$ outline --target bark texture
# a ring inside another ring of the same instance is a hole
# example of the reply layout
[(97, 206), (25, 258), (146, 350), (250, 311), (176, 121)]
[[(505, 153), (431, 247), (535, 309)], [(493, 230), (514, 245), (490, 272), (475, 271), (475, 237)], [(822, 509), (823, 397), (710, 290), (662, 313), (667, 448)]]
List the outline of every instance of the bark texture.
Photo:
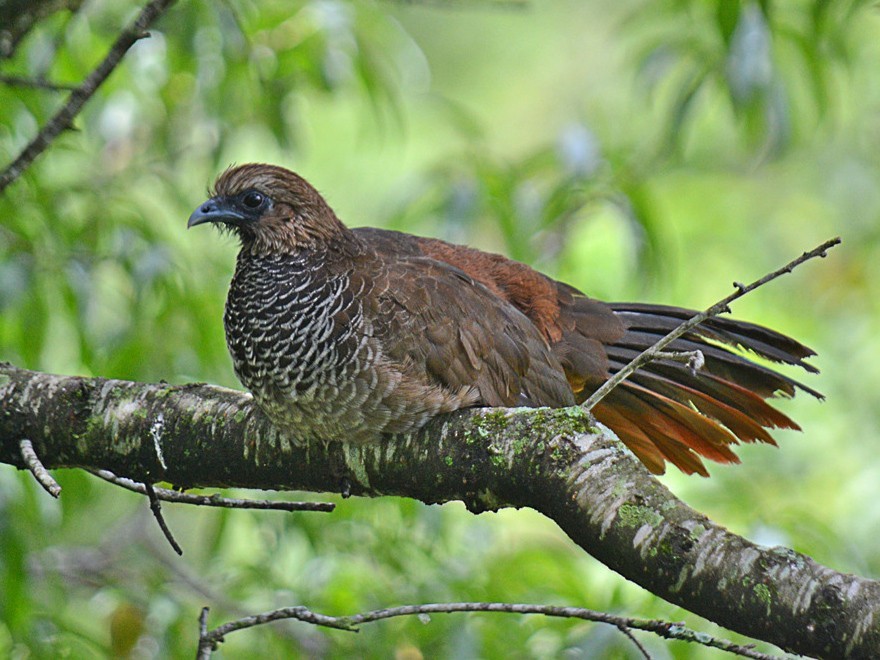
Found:
[(23, 468), (19, 441), (29, 439), (46, 467), (104, 468), (140, 480), (167, 481), (179, 486), (232, 486), (267, 489), (349, 492), (361, 496), (401, 495), (432, 503), (461, 500), (474, 512), (510, 506), (534, 508), (555, 521), (583, 549), (620, 574), (669, 601), (738, 632), (775, 644), (789, 651), (819, 657), (870, 658), (880, 654), (880, 582), (834, 571), (791, 549), (761, 547), (731, 533), (676, 499), (609, 433), (580, 409), (477, 409), (441, 417), (416, 433), (384, 437), (374, 443), (310, 445), (275, 430), (247, 394), (203, 384), (178, 386), (50, 375), (4, 365), (0, 365), (0, 461)]

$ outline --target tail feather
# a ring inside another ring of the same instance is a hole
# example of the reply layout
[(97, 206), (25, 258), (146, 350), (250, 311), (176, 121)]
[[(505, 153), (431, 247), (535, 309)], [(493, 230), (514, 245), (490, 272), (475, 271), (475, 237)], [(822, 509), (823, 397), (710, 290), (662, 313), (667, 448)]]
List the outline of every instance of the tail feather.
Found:
[[(691, 401), (685, 396), (683, 387), (689, 387), (698, 391), (715, 400), (745, 413), (763, 427), (778, 428), (801, 429), (795, 422), (765, 401), (772, 393), (759, 394), (734, 381), (729, 374), (713, 373), (714, 364), (708, 364), (694, 375), (689, 369), (680, 364), (664, 360), (652, 362), (629, 378), (645, 378), (654, 375), (672, 383), (675, 388), (679, 389), (684, 402)], [(615, 372), (636, 357), (640, 350), (609, 347), (611, 371)]]
[[(790, 337), (756, 324), (720, 317), (714, 317), (707, 320), (692, 330), (691, 334), (715, 340), (725, 344), (741, 347), (774, 361), (796, 365), (812, 373), (817, 373), (818, 369), (803, 360), (817, 354), (813, 350)], [(666, 334), (682, 322), (695, 316), (695, 311), (670, 306), (628, 303), (610, 303), (609, 305), (621, 319), (625, 321), (630, 329), (642, 329), (654, 332), (659, 330), (661, 335)]]
[[(670, 460), (688, 474), (692, 474), (695, 470), (688, 471), (675, 461), (671, 452), (664, 451), (659, 443), (647, 435), (643, 429), (634, 421), (614, 406), (603, 401), (594, 408), (594, 413), (602, 413), (602, 423), (610, 427), (625, 444), (633, 451), (653, 474), (662, 474), (665, 470), (665, 461)], [(611, 392), (608, 397), (617, 397), (616, 392)]]
[[(821, 394), (796, 380), (750, 360), (737, 350), (745, 350), (773, 362), (798, 366), (813, 374), (818, 369), (803, 360), (815, 354), (811, 349), (791, 338), (759, 325), (713, 317), (670, 344), (671, 351), (701, 351), (705, 358), (705, 366), (695, 374), (681, 363), (670, 360), (655, 360), (632, 375), (597, 405), (594, 411), (597, 418), (612, 429), (654, 473), (662, 473), (666, 459), (687, 473), (709, 476), (701, 457), (724, 463), (740, 462), (731, 446), (742, 442), (776, 443), (766, 428), (800, 429), (795, 422), (764, 400), (776, 396), (792, 397), (798, 389), (821, 399)], [(615, 373), (640, 353), (695, 313), (685, 309), (658, 305), (613, 303), (611, 307), (626, 329), (623, 335), (605, 345), (609, 373)]]
[(635, 383), (628, 383), (625, 388), (644, 403), (645, 409), (655, 413), (654, 427), (662, 426), (662, 429), (686, 441), (687, 445), (702, 455), (720, 462), (731, 462), (737, 459), (727, 445), (737, 442), (736, 438), (726, 429), (713, 422), (710, 418), (679, 402), (654, 391), (649, 390)]
[[(775, 445), (775, 441), (766, 429), (749, 415), (740, 410), (689, 386), (679, 383), (675, 383), (655, 374), (643, 373), (632, 375), (631, 380), (642, 387), (685, 405), (691, 404), (701, 413), (724, 424), (738, 440), (749, 443), (758, 442)], [(789, 428), (797, 429), (797, 425), (792, 422)], [(756, 400), (766, 406), (760, 398)]]
[[(614, 425), (614, 416), (620, 415), (635, 424), (638, 428), (659, 451), (663, 458), (671, 462), (687, 474), (699, 473), (704, 476), (709, 476), (698, 452), (707, 450), (703, 441), (696, 443), (690, 430), (663, 414), (651, 402), (639, 397), (631, 387), (618, 387), (600, 404), (593, 411), (599, 421), (617, 431)], [(663, 473), (664, 467), (662, 463), (658, 468), (647, 466), (656, 473)], [(641, 458), (640, 449), (627, 443), (631, 450)], [(613, 416), (608, 416), (608, 408), (613, 409)], [(627, 442), (626, 433), (621, 439)], [(692, 441), (699, 447), (691, 447)]]
[[(756, 363), (720, 345), (709, 343), (699, 336), (687, 334), (683, 337), (675, 340), (667, 348), (672, 351), (701, 351), (706, 359), (706, 368), (708, 372), (740, 384), (765, 398), (781, 394), (792, 398), (797, 388), (819, 398), (823, 396), (800, 382)], [(638, 353), (649, 347), (666, 334), (666, 332), (652, 333), (641, 331), (628, 330), (624, 336), (615, 346), (635, 349)]]

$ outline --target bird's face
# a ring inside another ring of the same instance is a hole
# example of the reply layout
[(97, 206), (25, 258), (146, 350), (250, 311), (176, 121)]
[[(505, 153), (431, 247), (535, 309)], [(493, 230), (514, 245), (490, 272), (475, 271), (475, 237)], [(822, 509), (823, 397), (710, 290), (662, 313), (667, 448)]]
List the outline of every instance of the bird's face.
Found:
[(271, 197), (255, 188), (249, 188), (237, 194), (229, 195), (215, 195), (198, 207), (191, 215), (187, 224), (187, 228), (206, 223), (221, 223), (226, 226), (236, 230), (252, 229), (259, 223), (263, 215), (272, 210), (274, 203)]
[(321, 196), (307, 181), (290, 171), (280, 167), (262, 164), (249, 164), (228, 169), (220, 175), (214, 185), (213, 196), (198, 207), (190, 216), (187, 227), (210, 223), (224, 227), (237, 235), (246, 249), (255, 254), (272, 254), (289, 253), (316, 247), (347, 231)]

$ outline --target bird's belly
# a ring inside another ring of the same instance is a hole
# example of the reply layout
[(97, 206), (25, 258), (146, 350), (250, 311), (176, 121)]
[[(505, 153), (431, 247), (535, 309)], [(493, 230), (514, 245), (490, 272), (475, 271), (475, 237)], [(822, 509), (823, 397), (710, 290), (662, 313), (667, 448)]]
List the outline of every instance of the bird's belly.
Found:
[(366, 441), (382, 432), (382, 425), (377, 423), (374, 412), (381, 399), (377, 390), (370, 387), (369, 379), (364, 378), (364, 374), (349, 374), (342, 371), (317, 374), (311, 385), (304, 387), (287, 383), (286, 378), (272, 379), (267, 382), (253, 383), (242, 380), (253, 393), (259, 405), (275, 424), (304, 440), (349, 440)]
[(319, 336), (292, 341), (264, 331), (249, 332), (239, 329), (234, 336), (227, 339), (235, 371), (242, 384), (250, 390), (259, 406), (276, 425), (302, 440), (369, 442), (388, 432), (404, 432), (420, 427), (442, 408), (442, 402), (432, 401), (431, 396), (412, 398), (397, 391), (406, 376), (382, 358), (381, 347), (369, 336), (353, 334), (346, 345), (323, 346)]
[[(368, 336), (361, 336), (347, 352), (324, 351), (306, 341), (298, 347), (300, 354), (279, 355), (277, 350), (269, 350), (263, 342), (240, 335), (235, 342), (228, 342), (237, 376), (252, 393), (260, 407), (274, 423), (296, 438), (305, 441), (344, 441), (361, 443), (379, 440), (384, 433), (408, 432), (421, 427), (436, 415), (474, 404), (473, 392), (466, 388), (452, 393), (436, 385), (420, 385), (413, 383), (399, 366), (385, 359), (377, 342)], [(321, 361), (307, 361), (309, 355), (325, 356)]]
[(346, 337), (344, 343), (333, 342), (321, 323), (312, 323), (314, 332), (294, 334), (289, 327), (278, 326), (271, 328), (237, 326), (235, 334), (227, 333), (227, 341), (236, 374), (242, 383), (251, 391), (259, 405), (276, 425), (282, 426), (305, 439), (336, 439), (354, 433), (359, 435), (366, 432), (363, 410), (377, 394), (371, 386), (373, 366), (366, 345), (366, 338)]

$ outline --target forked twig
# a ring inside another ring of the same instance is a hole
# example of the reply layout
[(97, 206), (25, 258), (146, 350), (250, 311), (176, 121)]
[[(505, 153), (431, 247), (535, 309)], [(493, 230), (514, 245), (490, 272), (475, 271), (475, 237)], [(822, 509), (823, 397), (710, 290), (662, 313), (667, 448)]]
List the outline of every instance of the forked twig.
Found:
[(691, 329), (710, 318), (730, 311), (729, 304), (739, 298), (786, 273), (790, 273), (794, 268), (815, 257), (825, 257), (829, 249), (841, 243), (841, 239), (838, 237), (828, 240), (812, 250), (804, 253), (784, 266), (747, 285), (734, 281), (735, 291), (705, 310), (696, 314), (682, 323), (636, 357), (615, 374), (590, 396), (582, 405), (586, 410), (590, 410), (610, 392), (631, 374), (649, 362), (668, 355), (661, 355), (664, 348)]

